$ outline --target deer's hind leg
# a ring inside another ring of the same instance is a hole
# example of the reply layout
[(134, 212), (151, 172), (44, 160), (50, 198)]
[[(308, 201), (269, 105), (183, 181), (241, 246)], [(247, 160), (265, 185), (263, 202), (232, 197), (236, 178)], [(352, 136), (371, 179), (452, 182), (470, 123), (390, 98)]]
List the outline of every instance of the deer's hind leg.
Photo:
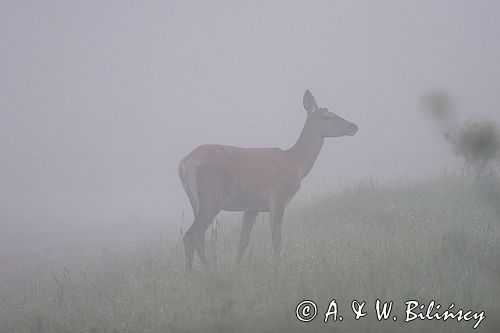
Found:
[(196, 212), (195, 220), (184, 236), (184, 240), (186, 259), (186, 270), (191, 270), (193, 262), (194, 253), (195, 249), (203, 266), (207, 268), (207, 263), (205, 249), (205, 232), (218, 214), (222, 209), (226, 197), (224, 184), (221, 179), (212, 175), (202, 173), (198, 179), (197, 185), (198, 193), (198, 206)]
[(242, 224), (240, 237), (236, 261), (237, 266), (241, 261), (244, 253), (248, 245), (251, 232), (253, 226), (258, 215), (258, 211), (245, 211), (243, 216), (243, 220)]
[(250, 210), (243, 213), (243, 221), (241, 225), (240, 241), (238, 245), (238, 253), (236, 257), (236, 265), (240, 264), (250, 239), (250, 233), (252, 232), (252, 228), (259, 213), (258, 211)]

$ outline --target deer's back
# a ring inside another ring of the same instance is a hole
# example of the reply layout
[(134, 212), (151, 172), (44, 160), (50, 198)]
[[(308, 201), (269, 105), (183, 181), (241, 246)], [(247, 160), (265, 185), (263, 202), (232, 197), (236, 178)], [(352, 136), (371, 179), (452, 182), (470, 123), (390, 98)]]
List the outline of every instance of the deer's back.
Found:
[[(226, 203), (223, 209), (236, 211), (254, 209), (263, 211), (268, 209), (267, 204), (272, 197), (278, 195), (285, 196), (289, 200), (298, 189), (300, 181), (291, 162), (284, 151), (278, 148), (246, 148), (222, 145), (201, 145), (194, 150), (181, 161), (181, 167), (190, 168), (198, 185), (197, 191), (204, 191), (201, 184), (219, 181), (223, 186)], [(206, 191), (211, 191), (207, 187)]]

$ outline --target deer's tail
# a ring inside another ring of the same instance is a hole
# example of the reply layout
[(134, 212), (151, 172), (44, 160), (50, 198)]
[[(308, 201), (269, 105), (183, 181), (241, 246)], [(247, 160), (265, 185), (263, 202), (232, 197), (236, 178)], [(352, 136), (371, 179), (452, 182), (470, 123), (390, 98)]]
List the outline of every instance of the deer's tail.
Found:
[(185, 158), (179, 163), (178, 170), (179, 176), (184, 189), (187, 194), (194, 213), (194, 217), (196, 218), (198, 210), (199, 204), (197, 188), (196, 183), (196, 167), (191, 164), (190, 163), (189, 159)]

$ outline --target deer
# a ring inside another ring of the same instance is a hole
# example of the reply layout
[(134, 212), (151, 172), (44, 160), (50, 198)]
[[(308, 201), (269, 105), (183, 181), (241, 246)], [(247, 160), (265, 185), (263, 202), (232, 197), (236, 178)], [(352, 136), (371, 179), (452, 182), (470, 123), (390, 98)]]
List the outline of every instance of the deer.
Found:
[(354, 136), (358, 131), (358, 126), (325, 108), (319, 108), (311, 91), (307, 89), (303, 97), (303, 103), (307, 116), (301, 133), (295, 144), (287, 150), (276, 148), (247, 148), (215, 144), (204, 144), (197, 147), (180, 161), (178, 170), (182, 185), (188, 197), (194, 213), (194, 221), (183, 236), (185, 255), (185, 270), (191, 272), (195, 250), (204, 268), (208, 268), (205, 250), (205, 232), (221, 211), (244, 212), (235, 264), (239, 265), (249, 243), (251, 231), (259, 213), (269, 213), (270, 219), (273, 257), (279, 260), (282, 244), (282, 224), (286, 207), (300, 188), (301, 182), (310, 172), (322, 148), (325, 138), (331, 137)]

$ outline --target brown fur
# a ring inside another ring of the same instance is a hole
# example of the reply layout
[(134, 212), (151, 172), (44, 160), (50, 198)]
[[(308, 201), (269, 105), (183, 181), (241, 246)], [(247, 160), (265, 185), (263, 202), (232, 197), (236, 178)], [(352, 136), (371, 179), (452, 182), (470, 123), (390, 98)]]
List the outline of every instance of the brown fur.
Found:
[(236, 262), (239, 263), (248, 244), (252, 227), (259, 212), (269, 212), (271, 219), (271, 230), (274, 256), (279, 257), (281, 246), (281, 227), (285, 208), (299, 189), (301, 180), (308, 174), (314, 164), (324, 142), (324, 137), (332, 136), (353, 135), (357, 130), (357, 126), (323, 109), (319, 109), (311, 93), (307, 90), (304, 99), (304, 106), (309, 113), (301, 134), (295, 145), (287, 150), (276, 148), (243, 148), (231, 146), (210, 144), (200, 146), (182, 159), (179, 165), (179, 174), (184, 188), (190, 200), (194, 214), (194, 222), (184, 236), (184, 241), (186, 256), (186, 269), (191, 270), (194, 250), (198, 252), (202, 264), (206, 266), (204, 238), (205, 231), (220, 211), (245, 211)]

